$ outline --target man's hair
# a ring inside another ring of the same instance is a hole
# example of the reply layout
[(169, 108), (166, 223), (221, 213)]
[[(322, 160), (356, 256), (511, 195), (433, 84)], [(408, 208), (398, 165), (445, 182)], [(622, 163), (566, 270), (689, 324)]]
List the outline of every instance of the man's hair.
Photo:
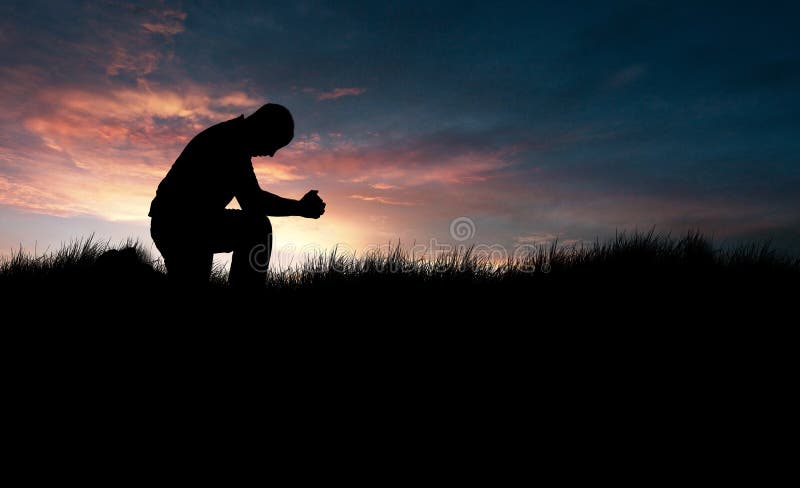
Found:
[(274, 138), (276, 142), (286, 145), (292, 140), (294, 133), (294, 122), (290, 111), (285, 107), (281, 105), (272, 103), (268, 103), (261, 107), (247, 118), (256, 127), (259, 132), (264, 131)]

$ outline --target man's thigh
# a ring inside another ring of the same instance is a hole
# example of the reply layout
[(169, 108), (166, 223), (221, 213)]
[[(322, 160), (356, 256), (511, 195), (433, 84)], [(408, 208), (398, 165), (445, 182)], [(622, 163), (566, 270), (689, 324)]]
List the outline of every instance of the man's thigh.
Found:
[(225, 211), (216, 217), (209, 227), (209, 232), (207, 237), (210, 249), (214, 252), (231, 252), (243, 247), (266, 241), (268, 235), (272, 231), (267, 217), (232, 209)]

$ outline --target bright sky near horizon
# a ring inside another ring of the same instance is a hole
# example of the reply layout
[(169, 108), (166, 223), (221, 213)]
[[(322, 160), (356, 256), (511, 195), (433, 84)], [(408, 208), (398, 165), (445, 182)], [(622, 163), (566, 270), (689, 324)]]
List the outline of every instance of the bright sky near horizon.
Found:
[[(345, 245), (355, 250), (390, 242), (499, 244), (508, 248), (558, 237), (563, 242), (591, 241), (624, 230), (652, 228), (675, 234), (698, 228), (720, 242), (772, 238), (778, 247), (800, 251), (800, 117), (800, 35), (795, 25), (800, 8), (793, 2), (676, 2), (409, 2), (11, 1), (0, 3), (0, 253), (20, 245), (41, 250), (89, 233), (116, 242), (134, 236), (150, 247), (147, 212), (158, 183), (190, 138), (205, 127), (253, 111), (267, 101), (285, 104), (295, 114), (296, 138), (273, 158), (253, 158), (262, 189), (295, 199), (316, 188), (329, 205), (322, 219), (273, 218), (278, 252)], [(462, 217), (474, 224), (464, 242), (453, 239), (450, 223)]]

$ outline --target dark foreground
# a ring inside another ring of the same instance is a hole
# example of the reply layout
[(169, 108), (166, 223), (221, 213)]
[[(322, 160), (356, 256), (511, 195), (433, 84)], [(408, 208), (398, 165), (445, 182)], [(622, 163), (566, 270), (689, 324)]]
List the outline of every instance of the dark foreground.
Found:
[[(452, 256), (434, 264), (410, 262), (399, 253), (356, 260), (329, 256), (293, 274), (271, 275), (266, 289), (251, 295), (236, 294), (219, 274), (205, 291), (174, 290), (138, 248), (101, 260), (103, 247), (79, 243), (43, 260), (20, 255), (0, 267), (5, 393), (10, 442), (31, 474), (41, 468), (42, 448), (65, 465), (52, 464), (59, 473), (85, 475), (101, 464), (116, 473), (133, 472), (118, 445), (152, 456), (174, 459), (177, 439), (203, 445), (248, 441), (245, 456), (271, 448), (299, 474), (311, 469), (303, 453), (321, 447), (333, 475), (363, 471), (367, 465), (385, 477), (418, 465), (427, 471), (428, 460), (487, 483), (515, 482), (520, 474), (508, 469), (542, 461), (567, 476), (681, 480), (698, 476), (697, 467), (755, 482), (770, 476), (772, 464), (790, 465), (784, 445), (773, 441), (794, 418), (795, 302), (798, 295), (798, 263), (757, 246), (722, 254), (697, 237), (672, 241), (645, 235), (626, 238), (589, 250), (547, 249), (523, 262), (493, 268), (468, 255)], [(75, 445), (75, 438), (97, 446), (88, 468), (86, 449)], [(350, 463), (333, 462), (347, 453)]]
[[(147, 437), (147, 443), (167, 432), (181, 432), (188, 440), (208, 430), (196, 426), (221, 418), (237, 432), (294, 431), (289, 439), (344, 438), (357, 429), (407, 441), (424, 451), (431, 436), (438, 435), (475, 452), (495, 451), (506, 460), (520, 456), (519, 440), (537, 443), (556, 453), (579, 445), (599, 460), (615, 442), (631, 448), (624, 461), (646, 471), (657, 447), (706, 462), (711, 438), (718, 453), (740, 454), (763, 444), (760, 432), (781, 432), (793, 380), (795, 311), (800, 273), (799, 261), (777, 255), (763, 245), (718, 252), (698, 235), (674, 240), (647, 234), (627, 237), (589, 249), (547, 248), (523, 261), (495, 267), (470, 254), (445, 257), (437, 262), (411, 262), (401, 253), (360, 258), (327, 256), (296, 272), (270, 276), (266, 289), (253, 294), (236, 294), (218, 274), (206, 290), (175, 290), (138, 247), (102, 258), (105, 247), (81, 242), (41, 260), (19, 255), (0, 266), (0, 291), (6, 312), (2, 325), (9, 404), (16, 410), (13, 419), (32, 418), (30, 424), (72, 440), (89, 425), (124, 433), (123, 438)], [(514, 446), (509, 452), (495, 446)]]

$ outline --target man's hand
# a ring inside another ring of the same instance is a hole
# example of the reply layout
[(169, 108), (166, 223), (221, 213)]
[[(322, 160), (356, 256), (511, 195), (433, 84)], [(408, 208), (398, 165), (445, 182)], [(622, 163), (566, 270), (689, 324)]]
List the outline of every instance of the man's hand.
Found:
[(318, 190), (309, 190), (299, 201), (299, 211), (298, 215), (304, 217), (317, 219), (324, 213), (326, 204), (323, 201), (318, 195)]

